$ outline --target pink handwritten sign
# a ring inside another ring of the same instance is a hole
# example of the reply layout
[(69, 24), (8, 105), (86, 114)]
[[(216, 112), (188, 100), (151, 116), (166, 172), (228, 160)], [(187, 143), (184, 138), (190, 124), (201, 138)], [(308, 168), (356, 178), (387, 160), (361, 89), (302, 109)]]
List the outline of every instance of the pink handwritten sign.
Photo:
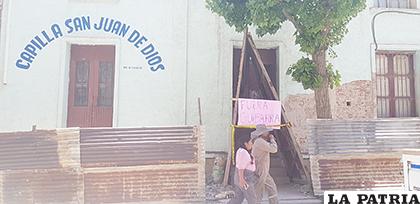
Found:
[(259, 124), (272, 125), (281, 125), (281, 102), (279, 101), (268, 100), (246, 99), (239, 99), (238, 102), (239, 106), (238, 107), (238, 125), (255, 125)]

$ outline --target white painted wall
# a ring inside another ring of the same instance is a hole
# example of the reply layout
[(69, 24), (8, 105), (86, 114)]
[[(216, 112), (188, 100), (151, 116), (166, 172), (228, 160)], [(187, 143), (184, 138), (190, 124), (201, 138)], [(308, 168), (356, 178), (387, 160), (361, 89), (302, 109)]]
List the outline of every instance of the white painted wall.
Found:
[[(204, 0), (70, 0), (46, 0), (42, 1), (8, 0), (0, 40), (0, 76), (7, 85), (0, 85), (0, 130), (18, 130), (29, 129), (32, 124), (37, 124), (39, 128), (65, 127), (67, 114), (68, 74), (69, 48), (72, 43), (85, 44), (113, 44), (117, 47), (114, 116), (114, 127), (198, 124), (197, 97), (201, 98), (203, 113), (203, 121), (206, 128), (206, 151), (227, 151), (230, 133), (232, 82), (232, 48), (241, 46), (242, 34), (236, 32), (225, 24), (223, 19), (211, 13), (205, 6)], [(94, 19), (103, 16), (116, 18), (140, 31), (157, 47), (167, 68), (165, 71), (151, 72), (148, 68), (145, 60), (127, 40), (110, 34), (96, 31), (90, 31), (71, 34), (57, 40), (41, 51), (30, 70), (19, 70), (14, 65), (16, 59), (24, 47), (34, 36), (54, 23), (63, 23), (66, 18), (89, 14)], [(373, 67), (375, 66), (370, 27), (372, 15), (384, 9), (373, 9), (371, 0), (367, 9), (350, 23), (349, 32), (342, 44), (334, 48), (339, 57), (331, 60), (337, 69), (341, 71), (344, 83), (356, 80), (371, 80)], [(377, 37), (381, 49), (410, 50), (420, 51), (420, 16), (403, 16), (387, 14), (378, 18), (377, 25)], [(282, 99), (292, 94), (309, 93), (285, 74), (287, 68), (302, 56), (294, 42), (292, 25), (287, 22), (277, 34), (255, 39), (257, 46), (263, 48), (279, 48), (279, 62), (280, 94)], [(123, 70), (123, 65), (142, 66), (143, 70)]]
[[(163, 0), (153, 1), (153, 5), (145, 1), (124, 1), (97, 3), (86, 3), (75, 1), (62, 0), (56, 1), (31, 1), (17, 0), (10, 3), (10, 15), (8, 20), (10, 25), (6, 34), (10, 42), (6, 49), (8, 56), (2, 70), (7, 76), (6, 80), (7, 84), (0, 89), (0, 112), (2, 116), (0, 120), (0, 129), (5, 130), (28, 129), (33, 124), (37, 124), (39, 128), (63, 127), (66, 123), (68, 76), (69, 47), (71, 43), (86, 44), (114, 44), (117, 48), (117, 72), (115, 92), (116, 96), (115, 119), (114, 126), (131, 126), (184, 124), (184, 118), (186, 63), (185, 59), (186, 41), (186, 2), (179, 0), (171, 1)], [(126, 40), (108, 33), (97, 31), (89, 31), (70, 34), (54, 41), (40, 51), (30, 69), (26, 70), (17, 69), (14, 65), (17, 58), (25, 46), (34, 36), (54, 23), (64, 24), (66, 18), (90, 14), (92, 21), (98, 20), (102, 16), (112, 17), (128, 24), (142, 33), (156, 46), (164, 60), (167, 69), (162, 72), (154, 72), (150, 71), (144, 58), (136, 48)], [(142, 66), (143, 70), (122, 70), (123, 65)]]

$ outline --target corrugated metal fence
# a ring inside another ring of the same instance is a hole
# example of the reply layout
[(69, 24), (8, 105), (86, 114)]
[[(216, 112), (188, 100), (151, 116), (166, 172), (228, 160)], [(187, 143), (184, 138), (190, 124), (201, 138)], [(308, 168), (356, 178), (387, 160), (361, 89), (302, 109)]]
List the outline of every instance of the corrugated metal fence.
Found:
[(160, 127), (158, 128), (123, 128), (79, 129), (40, 130), (29, 132), (0, 133), (0, 203), (120, 203), (156, 201), (183, 201), (188, 202), (204, 200), (204, 154), (202, 130), (198, 127)]
[(420, 151), (420, 119), (393, 119), (353, 121), (321, 120), (309, 120), (309, 148), (310, 156), (312, 181), (315, 194), (319, 195), (328, 190), (370, 190), (393, 189), (401, 189), (403, 182), (402, 165), (400, 161), (403, 152)]

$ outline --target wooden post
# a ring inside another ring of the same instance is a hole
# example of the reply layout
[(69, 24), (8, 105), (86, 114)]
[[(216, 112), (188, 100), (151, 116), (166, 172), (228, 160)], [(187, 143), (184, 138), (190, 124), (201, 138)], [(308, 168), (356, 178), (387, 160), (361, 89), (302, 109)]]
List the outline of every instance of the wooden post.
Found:
[[(248, 32), (248, 31), (247, 27), (244, 31), (243, 43), (242, 46), (240, 64), (239, 69), (238, 80), (236, 90), (235, 99), (233, 108), (232, 125), (235, 125), (237, 120), (238, 110), (238, 99), (240, 95), (241, 86), (243, 74), (243, 71), (245, 60), (247, 44)], [(223, 185), (227, 185), (230, 171), (230, 169), (233, 153), (231, 152), (235, 151), (231, 149), (228, 153), (228, 155), (225, 170), (223, 182)], [(229, 147), (231, 147), (232, 142), (230, 136), (229, 139)]]
[[(267, 82), (273, 96), (276, 100), (279, 100), (279, 95), (270, 78), (260, 55), (251, 36), (248, 36), (248, 41), (254, 57), (256, 59), (259, 66), (258, 66), (261, 70), (262, 74), (265, 79), (266, 83)], [(293, 134), (292, 129), (289, 129), (289, 130), (291, 134), (291, 138), (290, 138), (292, 142), (300, 163), (303, 169), (305, 176), (307, 180), (311, 178), (310, 177), (308, 171), (305, 167), (303, 161), (303, 159), (299, 152), (296, 151), (299, 150), (299, 149), (296, 142), (294, 137), (292, 136)], [(282, 114), (286, 122), (287, 120), (288, 122), (285, 112), (283, 108), (282, 109)]]
[(201, 104), (201, 100), (199, 96), (198, 101), (198, 107), (199, 121), (200, 126), (202, 126), (202, 113)]
[(234, 105), (234, 107), (233, 111), (234, 111), (232, 120), (232, 124), (236, 124), (238, 115), (238, 99), (240, 96), (241, 86), (243, 75), (243, 70), (245, 61), (245, 57), (247, 50), (247, 41), (248, 35), (247, 28), (244, 32), (243, 46), (241, 52), (241, 56), (239, 69), (238, 80), (236, 90)]

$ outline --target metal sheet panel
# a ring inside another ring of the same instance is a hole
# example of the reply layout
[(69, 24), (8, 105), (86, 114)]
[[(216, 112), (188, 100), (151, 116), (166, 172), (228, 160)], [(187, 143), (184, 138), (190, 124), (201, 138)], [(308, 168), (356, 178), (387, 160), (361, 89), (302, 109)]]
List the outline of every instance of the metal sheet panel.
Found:
[(102, 167), (125, 166), (147, 165), (166, 164), (197, 163), (197, 152), (198, 148), (197, 143), (197, 138), (192, 128), (180, 127), (175, 127), (171, 128), (127, 128), (123, 129), (119, 128), (81, 129), (81, 158), (83, 167)]
[(155, 128), (121, 128), (81, 129), (81, 161), (85, 174), (85, 203), (119, 203), (168, 200), (173, 201), (199, 201), (204, 199), (204, 155), (203, 140), (200, 127), (159, 127)]
[(401, 189), (403, 181), (401, 158), (402, 152), (411, 151), (415, 151), (420, 149), (420, 120), (412, 118), (402, 119), (388, 119), (349, 121), (329, 120), (313, 120), (309, 121), (309, 147), (310, 152), (312, 181), (315, 194), (321, 194), (327, 190), (350, 190)]
[(313, 188), (316, 195), (322, 195), (324, 191), (333, 190), (392, 190), (397, 189), (402, 190), (403, 184), (403, 178), (402, 165), (400, 161), (401, 157), (401, 154), (385, 154), (369, 153), (371, 154), (351, 155), (322, 155), (310, 156)]
[(8, 171), (3, 173), (2, 180), (3, 187), (2, 198), (2, 203), (11, 204), (38, 203), (83, 203), (82, 198), (84, 197), (79, 196), (83, 187), (82, 178), (82, 174), (71, 169), (50, 169), (46, 170), (30, 170)]
[(311, 120), (308, 122), (309, 126), (309, 153), (312, 155), (327, 154), (337, 154), (377, 152), (396, 152), (401, 150), (414, 149), (420, 149), (420, 119), (409, 118), (411, 119), (398, 119), (376, 120), (352, 121), (320, 120)]
[(158, 201), (181, 201), (202, 200), (202, 190), (200, 186), (196, 185), (199, 173), (197, 168), (192, 166), (187, 166), (175, 169), (169, 167), (157, 169), (134, 170), (122, 171), (94, 172), (86, 173), (84, 181), (85, 183), (85, 203), (124, 203), (135, 202)]
[(150, 201), (176, 201), (189, 202), (202, 201), (204, 197), (204, 187), (205, 183), (204, 174), (204, 146), (202, 128), (193, 126), (183, 127), (128, 128), (64, 129), (46, 131), (40, 130), (30, 132), (0, 133), (0, 157), (2, 161), (0, 165), (0, 203), (120, 203)]
[(60, 132), (59, 136), (55, 130), (41, 130), (26, 132), (0, 133), (0, 170), (12, 170), (35, 169), (55, 169), (67, 166), (77, 166), (77, 162), (78, 148), (78, 129), (70, 129)]

